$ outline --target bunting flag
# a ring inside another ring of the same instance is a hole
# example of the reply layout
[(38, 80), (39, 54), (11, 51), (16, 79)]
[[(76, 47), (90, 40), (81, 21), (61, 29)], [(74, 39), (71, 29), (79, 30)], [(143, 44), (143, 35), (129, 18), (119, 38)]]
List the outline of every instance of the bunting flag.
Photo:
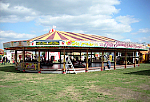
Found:
[(108, 41), (106, 42), (113, 41), (117, 41), (117, 40), (110, 38), (102, 36), (89, 34), (74, 33), (70, 32), (58, 31), (54, 31), (50, 32), (46, 34), (40, 36), (30, 39), (30, 41), (39, 40), (68, 40), (83, 41)]

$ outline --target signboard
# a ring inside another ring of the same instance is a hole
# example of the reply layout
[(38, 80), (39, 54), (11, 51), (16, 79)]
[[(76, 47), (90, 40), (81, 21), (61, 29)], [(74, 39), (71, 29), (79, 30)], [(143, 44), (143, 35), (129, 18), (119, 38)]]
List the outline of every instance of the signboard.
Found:
[(60, 44), (59, 41), (38, 41), (37, 40), (36, 45), (59, 45)]
[(121, 41), (115, 42), (97, 42), (83, 41), (66, 41), (66, 46), (73, 46), (88, 47), (97, 47), (112, 48), (125, 48), (140, 49), (146, 49), (144, 48), (146, 47), (141, 44), (130, 43), (124, 42), (119, 42)]
[(75, 46), (88, 47), (98, 47), (99, 46), (99, 42), (95, 42), (85, 41), (66, 41), (66, 45), (71, 46)]
[(6, 48), (12, 47), (10, 45), (10, 41), (9, 43), (3, 43), (3, 47)]

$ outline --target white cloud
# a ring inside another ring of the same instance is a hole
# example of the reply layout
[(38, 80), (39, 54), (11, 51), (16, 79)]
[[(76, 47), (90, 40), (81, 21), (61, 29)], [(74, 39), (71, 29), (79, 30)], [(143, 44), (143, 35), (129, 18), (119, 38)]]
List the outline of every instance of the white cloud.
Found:
[(73, 30), (72, 32), (76, 33), (80, 33), (85, 34), (86, 32), (87, 31), (79, 30)]
[(121, 35), (115, 34), (111, 34), (105, 33), (107, 34), (103, 35), (109, 38), (112, 38), (118, 40), (125, 38)]
[(146, 29), (139, 29), (138, 33), (146, 33), (150, 32), (150, 29), (148, 28), (144, 28)]
[(123, 41), (127, 42), (131, 42), (131, 40), (130, 39), (126, 39)]
[[(38, 3), (33, 0), (27, 1), (29, 0), (22, 0), (24, 1), (18, 0), (11, 0), (9, 1), (5, 0), (1, 0), (0, 3), (1, 7), (1, 11), (0, 22), (12, 22), (10, 23), (19, 22), (25, 22), (35, 20), (37, 24), (41, 25), (45, 27), (47, 27), (42, 31), (49, 31), (48, 27), (53, 27), (51, 26), (56, 25), (58, 30), (78, 32), (78, 33), (82, 33), (97, 34), (114, 38), (118, 39), (119, 40), (124, 38), (121, 34), (127, 32), (131, 32), (132, 29), (130, 24), (132, 23), (139, 22), (139, 20), (134, 18), (134, 17), (129, 15), (125, 16), (121, 16), (114, 18), (113, 14), (119, 13), (121, 9), (118, 9), (114, 6), (120, 4), (120, 0), (43, 0), (38, 0)], [(13, 36), (13, 33), (17, 38), (25, 36), (26, 34), (15, 35), (15, 33), (11, 32)]]
[(146, 37), (144, 37), (138, 38), (138, 40), (140, 43), (145, 42), (146, 42), (150, 43), (150, 36)]
[(11, 23), (18, 22), (22, 21), (20, 22), (30, 21), (34, 19), (35, 19), (36, 15), (37, 17), (38, 12), (33, 10), (33, 9), (22, 6), (15, 6), (17, 5), (12, 6), (10, 3), (6, 3), (0, 2), (1, 7), (0, 8), (1, 11), (0, 22), (9, 22)]
[(140, 29), (136, 32), (130, 34), (134, 34), (145, 33), (149, 33), (150, 32), (150, 28), (142, 28), (144, 29)]
[(106, 4), (98, 4), (93, 6), (92, 5), (89, 9), (89, 12), (93, 14), (100, 14), (109, 15), (114, 13), (118, 13), (120, 9), (116, 9), (114, 6)]
[(35, 37), (35, 35), (31, 34), (21, 34), (10, 31), (4, 31), (0, 30), (0, 38), (3, 39), (7, 39), (5, 38), (10, 39), (24, 39), (25, 40)]
[(128, 24), (126, 25), (133, 23), (139, 22), (139, 20), (134, 18), (133, 17), (133, 16), (128, 15), (126, 16), (120, 16), (116, 17), (116, 21), (117, 21), (123, 24)]
[(50, 29), (51, 28), (46, 28), (42, 31), (46, 32), (44, 31), (49, 31)]
[(23, 34), (12, 32), (14, 31), (4, 31), (0, 30), (0, 41), (1, 45), (0, 43), (0, 48), (2, 48), (2, 44), (6, 42), (15, 41), (23, 40), (27, 40), (35, 37), (37, 35), (31, 34), (24, 34), (23, 32)]

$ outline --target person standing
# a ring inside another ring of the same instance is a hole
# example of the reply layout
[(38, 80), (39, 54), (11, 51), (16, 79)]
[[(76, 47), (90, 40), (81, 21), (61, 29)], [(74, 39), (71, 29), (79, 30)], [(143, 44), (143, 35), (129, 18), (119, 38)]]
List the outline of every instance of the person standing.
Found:
[(5, 66), (5, 57), (4, 55), (2, 61), (3, 59), (2, 64), (3, 65), (4, 64)]
[(108, 58), (107, 62), (107, 66), (110, 71), (111, 63), (111, 62), (109, 58)]
[(107, 65), (105, 66), (104, 67), (104, 71), (106, 66), (107, 66), (110, 71), (111, 63), (111, 62), (109, 58), (107, 60)]
[(6, 56), (5, 60), (7, 64), (8, 61), (8, 58)]

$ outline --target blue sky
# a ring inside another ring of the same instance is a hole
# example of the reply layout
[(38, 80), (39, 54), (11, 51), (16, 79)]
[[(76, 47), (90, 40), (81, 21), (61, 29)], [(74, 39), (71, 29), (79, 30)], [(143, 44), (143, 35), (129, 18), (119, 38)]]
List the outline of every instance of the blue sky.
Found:
[(108, 37), (116, 39), (122, 41), (128, 41), (141, 43), (145, 42), (146, 43), (150, 43), (150, 11), (149, 13), (150, 8), (149, 3), (150, 5), (150, 0), (81, 0), (37, 0), (0, 0), (0, 49), (3, 49), (3, 44), (4, 42), (20, 40), (26, 40), (49, 32), (53, 25), (56, 25), (56, 30), (61, 31), (67, 31), (79, 33), (90, 34), (94, 34)]

